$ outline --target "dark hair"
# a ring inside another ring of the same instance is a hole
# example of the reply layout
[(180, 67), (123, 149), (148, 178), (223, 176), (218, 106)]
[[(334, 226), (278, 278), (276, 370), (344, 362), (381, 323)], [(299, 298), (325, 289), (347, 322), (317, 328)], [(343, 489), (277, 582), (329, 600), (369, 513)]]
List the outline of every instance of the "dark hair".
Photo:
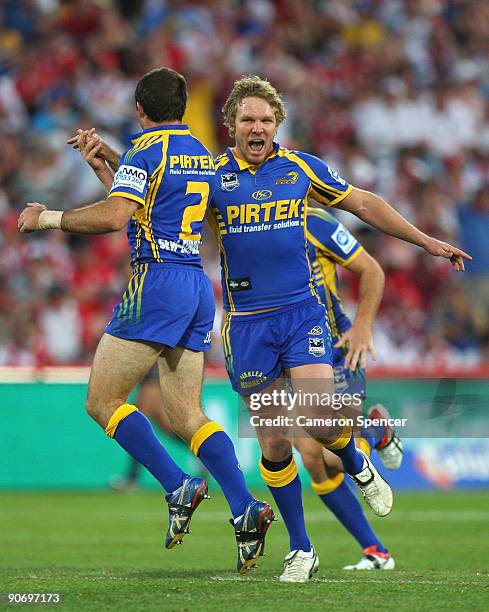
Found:
[(154, 122), (180, 121), (185, 113), (187, 98), (187, 88), (185, 78), (177, 72), (169, 68), (158, 68), (147, 73), (141, 78), (137, 84), (135, 92), (135, 99), (142, 107), (146, 115)]

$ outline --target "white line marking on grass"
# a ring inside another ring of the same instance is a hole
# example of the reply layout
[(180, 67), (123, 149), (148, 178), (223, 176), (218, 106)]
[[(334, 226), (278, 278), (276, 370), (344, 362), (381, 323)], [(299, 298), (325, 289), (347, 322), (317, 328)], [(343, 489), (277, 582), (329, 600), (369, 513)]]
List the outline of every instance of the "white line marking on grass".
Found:
[[(435, 586), (473, 586), (486, 587), (483, 583), (463, 581), (429, 580), (406, 579), (400, 578), (398, 574), (386, 576), (386, 580), (378, 579), (368, 579), (360, 575), (364, 572), (354, 572), (358, 579), (339, 579), (315, 578), (306, 584), (321, 583), (335, 583), (356, 584), (360, 583), (371, 584), (408, 584), (419, 585), (421, 584)], [(208, 579), (219, 582), (241, 581), (249, 579), (252, 582), (279, 582), (278, 576), (271, 578), (273, 579), (250, 576), (246, 578), (238, 576), (212, 576)]]

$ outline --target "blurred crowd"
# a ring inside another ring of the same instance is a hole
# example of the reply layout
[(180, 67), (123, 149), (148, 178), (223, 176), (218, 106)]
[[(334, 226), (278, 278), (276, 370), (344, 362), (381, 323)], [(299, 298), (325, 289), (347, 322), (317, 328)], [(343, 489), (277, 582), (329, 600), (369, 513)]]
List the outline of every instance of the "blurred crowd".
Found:
[[(0, 8), (0, 365), (82, 364), (89, 362), (101, 333), (129, 277), (128, 254), (124, 233), (91, 238), (52, 232), (22, 236), (16, 230), (17, 215), (27, 201), (39, 201), (51, 208), (69, 209), (103, 198), (104, 191), (78, 154), (64, 143), (77, 127), (96, 126), (102, 135), (122, 151), (138, 128), (134, 120), (133, 86), (144, 71), (163, 65), (177, 69), (189, 79), (190, 99), (186, 120), (195, 134), (216, 154), (230, 144), (219, 111), (234, 80), (246, 72), (265, 76), (284, 94), (289, 118), (279, 132), (280, 144), (319, 155), (355, 186), (376, 191), (428, 234), (459, 244), (475, 257), (464, 276), (453, 272), (447, 261), (431, 258), (419, 249), (379, 234), (344, 212), (341, 219), (380, 262), (386, 273), (386, 292), (374, 333), (379, 361), (390, 365), (469, 367), (489, 361), (489, 4), (486, 0), (202, 0), (2, 0)], [(219, 265), (215, 249), (209, 237), (204, 244), (206, 267), (219, 293)], [(351, 274), (341, 273), (342, 291), (347, 309), (354, 314), (357, 288)], [(218, 333), (208, 363), (222, 365)]]

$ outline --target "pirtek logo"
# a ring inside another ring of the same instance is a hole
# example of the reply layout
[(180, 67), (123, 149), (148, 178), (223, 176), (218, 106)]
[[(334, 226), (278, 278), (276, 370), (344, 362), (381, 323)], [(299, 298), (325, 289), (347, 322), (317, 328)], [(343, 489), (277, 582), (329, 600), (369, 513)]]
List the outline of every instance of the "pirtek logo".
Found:
[(258, 223), (298, 218), (301, 216), (303, 199), (293, 199), (291, 200), (282, 200), (260, 203), (262, 204), (253, 203), (237, 205), (229, 205), (226, 211), (227, 225), (240, 224)]
[(265, 200), (271, 197), (272, 195), (272, 191), (268, 190), (257, 190), (259, 191), (255, 191), (252, 195), (253, 199), (258, 200)]

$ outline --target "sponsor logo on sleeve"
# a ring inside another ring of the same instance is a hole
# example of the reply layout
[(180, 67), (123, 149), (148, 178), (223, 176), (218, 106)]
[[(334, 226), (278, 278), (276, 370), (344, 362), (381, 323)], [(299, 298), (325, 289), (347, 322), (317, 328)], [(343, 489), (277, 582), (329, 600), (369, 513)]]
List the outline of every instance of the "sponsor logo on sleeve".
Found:
[(112, 189), (119, 188), (127, 188), (132, 189), (140, 193), (144, 193), (147, 181), (147, 172), (144, 170), (133, 166), (125, 165), (121, 165), (115, 174)]
[(323, 329), (319, 326), (315, 326), (307, 333), (310, 335), (322, 335), (323, 333)]
[(221, 175), (221, 186), (222, 190), (227, 191), (232, 191), (239, 186), (239, 181), (236, 173), (227, 173)]
[(346, 254), (350, 253), (356, 244), (356, 240), (350, 233), (343, 225), (339, 224), (334, 232), (331, 237), (332, 239), (342, 251)]
[(340, 176), (337, 172), (337, 171), (332, 168), (328, 165), (328, 170), (330, 174), (336, 181), (342, 185), (346, 185), (346, 181), (342, 178)]
[(309, 337), (309, 354), (319, 357), (325, 355), (325, 351), (324, 338), (314, 337)]

